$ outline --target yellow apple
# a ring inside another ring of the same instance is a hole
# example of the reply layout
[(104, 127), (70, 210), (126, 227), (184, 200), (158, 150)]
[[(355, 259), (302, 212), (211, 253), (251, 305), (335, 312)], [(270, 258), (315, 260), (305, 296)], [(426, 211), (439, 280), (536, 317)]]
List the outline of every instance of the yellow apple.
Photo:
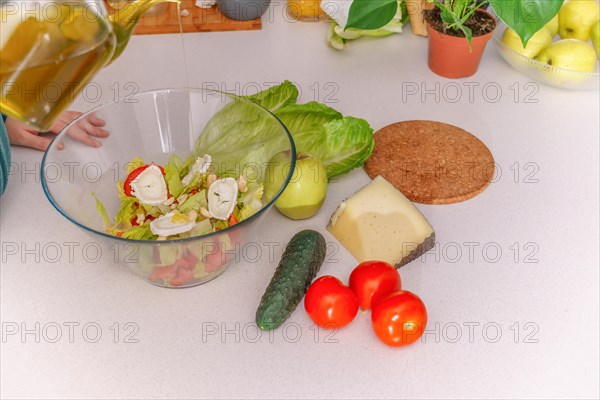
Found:
[(541, 51), (535, 58), (538, 61), (555, 67), (584, 72), (593, 72), (596, 64), (596, 54), (591, 45), (583, 41), (575, 39), (564, 39), (554, 43)]
[[(292, 177), (287, 186), (275, 203), (276, 208), (284, 215), (291, 219), (306, 219), (311, 217), (319, 211), (326, 197), (328, 183), (326, 169), (322, 161), (309, 154), (301, 153), (297, 155), (296, 164)], [(267, 167), (265, 182), (265, 194), (267, 198), (273, 198), (281, 187), (285, 185), (285, 180), (289, 172), (289, 163), (286, 158), (278, 155), (273, 158)]]
[(540, 72), (543, 78), (547, 83), (561, 87), (579, 87), (592, 79), (588, 73), (595, 70), (596, 60), (596, 55), (594, 50), (588, 43), (575, 39), (564, 39), (554, 43), (543, 50), (534, 59), (547, 65), (546, 68), (542, 68)]
[(594, 47), (598, 56), (600, 57), (600, 22), (599, 20), (591, 29), (591, 39)]
[(559, 29), (559, 24), (558, 13), (553, 19), (544, 26), (544, 28), (548, 29), (552, 37), (553, 37), (558, 33)]
[(501, 41), (507, 46), (517, 52), (530, 58), (533, 58), (545, 48), (552, 44), (552, 37), (550, 31), (544, 28), (534, 34), (528, 42), (526, 47), (523, 47), (522, 42), (520, 38), (515, 31), (508, 27), (504, 32)]
[(600, 5), (597, 0), (570, 0), (562, 6), (558, 14), (559, 24), (559, 35), (564, 39), (578, 39), (587, 42), (590, 38), (590, 32), (593, 25), (600, 20)]

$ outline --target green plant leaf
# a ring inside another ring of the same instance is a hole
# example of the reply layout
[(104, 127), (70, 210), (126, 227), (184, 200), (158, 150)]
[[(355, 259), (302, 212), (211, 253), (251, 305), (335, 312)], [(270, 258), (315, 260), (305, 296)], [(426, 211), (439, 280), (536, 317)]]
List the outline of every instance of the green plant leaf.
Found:
[(553, 18), (558, 12), (563, 4), (564, 0), (516, 0), (512, 1), (500, 0), (489, 0), (490, 4), (498, 16), (502, 20), (519, 35), (525, 47), (530, 38)]
[(354, 0), (350, 8), (348, 19), (348, 21), (345, 28), (366, 29), (364, 30), (378, 29), (388, 24), (394, 17), (398, 10), (398, 0)]
[(468, 27), (464, 25), (461, 24), (460, 28), (464, 34), (469, 44), (470, 49), (472, 52), (472, 30)]

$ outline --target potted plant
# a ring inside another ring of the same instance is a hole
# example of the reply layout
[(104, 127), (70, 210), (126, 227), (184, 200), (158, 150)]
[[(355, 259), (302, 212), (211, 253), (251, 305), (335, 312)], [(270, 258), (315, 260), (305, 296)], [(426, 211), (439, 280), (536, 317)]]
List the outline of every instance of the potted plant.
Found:
[[(427, 0), (437, 6), (431, 11), (425, 11), (429, 25), (441, 26), (436, 34), (451, 31), (456, 36), (446, 40), (445, 43), (460, 43), (463, 50), (464, 57), (475, 58), (479, 40), (478, 36), (479, 30), (474, 31), (471, 27), (473, 20), (483, 19), (487, 21), (487, 17), (479, 17), (486, 12), (478, 10), (484, 4), (488, 4), (499, 18), (517, 33), (525, 46), (531, 37), (548, 23), (558, 12), (565, 0), (521, 0), (517, 1), (499, 0)], [(397, 0), (353, 0), (350, 7), (348, 22), (343, 29), (377, 29), (386, 25), (393, 19), (397, 9)], [(479, 63), (478, 58), (474, 69), (470, 74), (474, 73)], [(467, 76), (464, 72), (453, 77)], [(441, 20), (441, 25), (432, 21), (437, 19)]]
[(429, 53), (428, 60), (429, 68), (436, 74), (449, 78), (459, 78), (471, 76), (475, 73), (486, 45), (496, 26), (496, 19), (481, 8), (483, 2), (476, 0), (449, 0), (435, 1), (431, 0), (436, 7), (431, 10), (424, 11), (424, 16), (427, 23), (427, 31), (429, 39)]
[(490, 14), (483, 10), (482, 6), (490, 5), (499, 17), (519, 35), (525, 47), (530, 38), (557, 14), (564, 0), (536, 0), (516, 1), (494, 0), (428, 0), (436, 6), (433, 10), (424, 11), (429, 37), (429, 66), (431, 70), (439, 75), (450, 78), (458, 78), (471, 76), (476, 72), (486, 44), (495, 29), (496, 21)]

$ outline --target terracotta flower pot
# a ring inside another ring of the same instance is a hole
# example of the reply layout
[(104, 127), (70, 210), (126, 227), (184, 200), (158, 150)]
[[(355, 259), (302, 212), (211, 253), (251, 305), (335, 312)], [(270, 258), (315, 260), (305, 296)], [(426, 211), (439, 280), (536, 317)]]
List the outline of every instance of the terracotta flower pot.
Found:
[[(458, 37), (445, 34), (436, 30), (427, 23), (427, 28), (429, 39), (428, 62), (429, 68), (438, 75), (445, 77), (454, 79), (472, 76), (477, 70), (483, 53), (487, 43), (492, 36), (493, 31), (481, 36), (472, 37), (472, 52), (465, 37)], [(489, 14), (482, 10), (477, 12)]]

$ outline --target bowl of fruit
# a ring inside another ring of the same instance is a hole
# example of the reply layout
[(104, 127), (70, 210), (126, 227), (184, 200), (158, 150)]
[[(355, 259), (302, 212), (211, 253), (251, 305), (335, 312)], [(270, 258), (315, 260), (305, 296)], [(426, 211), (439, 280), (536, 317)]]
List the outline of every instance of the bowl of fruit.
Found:
[[(242, 98), (222, 92), (197, 89), (166, 89), (141, 93), (119, 102), (108, 103), (80, 116), (56, 137), (45, 154), (41, 168), (42, 185), (48, 199), (60, 214), (92, 237), (97, 245), (115, 258), (115, 263), (128, 267), (136, 274), (156, 285), (166, 287), (186, 287), (198, 285), (216, 277), (237, 260), (244, 245), (258, 234), (261, 222), (290, 181), (295, 166), (296, 154), (294, 143), (288, 130), (274, 115), (251, 98)], [(88, 146), (81, 142), (81, 132), (93, 126), (100, 126), (109, 133), (108, 137), (97, 137), (100, 146)], [(267, 176), (266, 171), (273, 163), (282, 164), (281, 177)]]
[(534, 34), (525, 47), (516, 33), (500, 21), (494, 35), (494, 42), (502, 58), (514, 68), (529, 77), (545, 84), (565, 89), (578, 90), (598, 90), (600, 86), (600, 69), (598, 59), (600, 52), (600, 4), (594, 0), (585, 0), (581, 1), (569, 1), (564, 4), (556, 17), (540, 30)]

